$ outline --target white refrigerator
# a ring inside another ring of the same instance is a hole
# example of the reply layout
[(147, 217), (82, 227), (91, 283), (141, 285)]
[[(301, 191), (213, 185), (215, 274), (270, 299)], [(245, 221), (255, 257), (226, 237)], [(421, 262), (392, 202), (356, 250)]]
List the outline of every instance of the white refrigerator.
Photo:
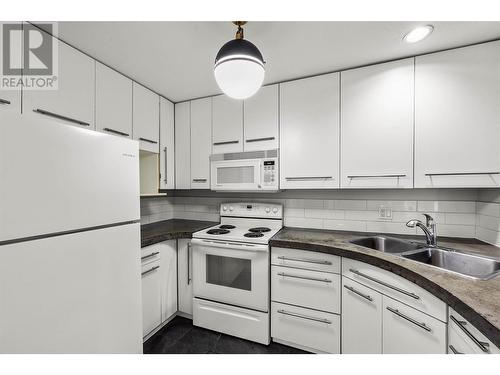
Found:
[(142, 353), (142, 324), (140, 255), (139, 149), (136, 141), (92, 131), (33, 114), (0, 113), (0, 353)]

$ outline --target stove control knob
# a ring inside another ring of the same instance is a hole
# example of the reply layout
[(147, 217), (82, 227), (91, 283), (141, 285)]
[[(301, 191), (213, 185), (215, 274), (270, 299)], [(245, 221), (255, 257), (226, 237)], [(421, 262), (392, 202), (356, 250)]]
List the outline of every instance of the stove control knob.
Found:
[(277, 214), (276, 213), (278, 212), (278, 208), (274, 207), (276, 208), (273, 208), (272, 212), (273, 210), (273, 213)]
[(233, 211), (234, 210), (233, 206), (230, 206), (229, 209), (231, 211)]
[(265, 213), (270, 213), (270, 211), (271, 211), (269, 207), (266, 207), (265, 211), (267, 212)]
[(223, 211), (227, 211), (227, 206), (223, 206), (222, 210), (223, 208)]

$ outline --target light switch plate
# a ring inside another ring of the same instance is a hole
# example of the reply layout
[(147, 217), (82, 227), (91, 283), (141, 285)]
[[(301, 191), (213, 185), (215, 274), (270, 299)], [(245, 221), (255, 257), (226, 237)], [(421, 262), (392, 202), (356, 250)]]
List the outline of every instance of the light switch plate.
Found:
[(392, 220), (392, 208), (381, 205), (380, 207), (379, 205), (379, 219), (386, 220)]

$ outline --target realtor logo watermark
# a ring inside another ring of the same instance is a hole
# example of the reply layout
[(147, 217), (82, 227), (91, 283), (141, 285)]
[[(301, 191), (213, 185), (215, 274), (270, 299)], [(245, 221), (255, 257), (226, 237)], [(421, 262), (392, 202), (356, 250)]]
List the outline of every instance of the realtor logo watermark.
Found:
[(5, 90), (18, 90), (22, 87), (23, 90), (54, 90), (58, 88), (58, 53), (56, 40), (51, 35), (57, 36), (56, 29), (57, 25), (52, 23), (43, 23), (43, 29), (48, 32), (41, 31), (40, 29), (30, 24), (12, 23), (2, 23), (0, 33), (1, 48), (0, 71), (0, 89)]

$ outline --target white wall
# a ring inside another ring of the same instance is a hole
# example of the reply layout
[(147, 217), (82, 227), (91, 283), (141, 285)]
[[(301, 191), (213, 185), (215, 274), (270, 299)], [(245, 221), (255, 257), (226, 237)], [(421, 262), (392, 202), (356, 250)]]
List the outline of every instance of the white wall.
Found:
[(476, 222), (476, 238), (500, 247), (500, 189), (483, 189), (479, 191), (478, 198), (476, 205), (476, 211), (477, 215)]

